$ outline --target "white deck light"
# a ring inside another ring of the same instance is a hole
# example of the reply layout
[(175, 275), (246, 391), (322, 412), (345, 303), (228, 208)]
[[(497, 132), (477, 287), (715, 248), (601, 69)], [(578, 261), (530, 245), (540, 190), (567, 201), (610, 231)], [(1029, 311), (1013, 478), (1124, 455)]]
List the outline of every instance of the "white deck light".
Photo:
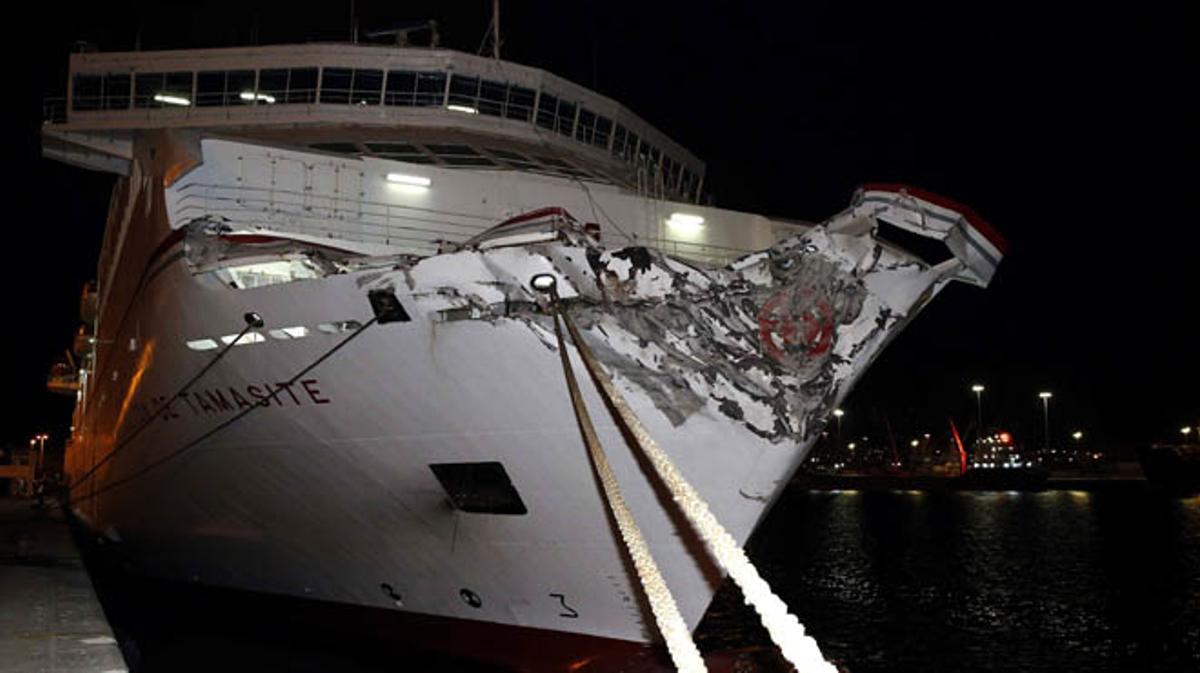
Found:
[(679, 212), (675, 212), (670, 215), (666, 222), (669, 227), (680, 234), (689, 235), (694, 235), (699, 233), (705, 220), (702, 216)]
[(190, 106), (191, 102), (187, 97), (165, 94), (156, 94), (152, 97), (154, 101), (170, 105), (185, 106)]
[(277, 101), (274, 96), (268, 94), (258, 93), (250, 91), (242, 91), (239, 95), (240, 100), (251, 102), (255, 101), (262, 102), (269, 104), (273, 104)]
[(393, 183), (413, 186), (428, 187), (431, 185), (431, 180), (425, 177), (398, 173), (388, 173), (386, 177), (387, 181)]
[(462, 105), (452, 104), (446, 106), (448, 110), (470, 114), (478, 114), (478, 109), (474, 107)]

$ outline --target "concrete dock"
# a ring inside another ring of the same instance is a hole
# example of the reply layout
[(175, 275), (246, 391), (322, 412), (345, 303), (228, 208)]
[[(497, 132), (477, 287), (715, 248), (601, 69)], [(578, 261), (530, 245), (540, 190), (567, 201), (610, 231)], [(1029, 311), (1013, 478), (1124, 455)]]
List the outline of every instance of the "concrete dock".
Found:
[(33, 499), (0, 496), (0, 672), (64, 672), (125, 672), (127, 668), (61, 510), (52, 504), (43, 509), (35, 509)]

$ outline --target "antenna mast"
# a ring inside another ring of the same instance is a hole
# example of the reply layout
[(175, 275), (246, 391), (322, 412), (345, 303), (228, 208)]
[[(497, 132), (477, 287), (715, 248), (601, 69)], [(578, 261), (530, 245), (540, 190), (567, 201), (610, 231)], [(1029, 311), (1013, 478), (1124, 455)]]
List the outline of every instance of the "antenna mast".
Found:
[(496, 60), (500, 60), (500, 5), (499, 0), (493, 0), (493, 16), (492, 20), (493, 36), (493, 56)]

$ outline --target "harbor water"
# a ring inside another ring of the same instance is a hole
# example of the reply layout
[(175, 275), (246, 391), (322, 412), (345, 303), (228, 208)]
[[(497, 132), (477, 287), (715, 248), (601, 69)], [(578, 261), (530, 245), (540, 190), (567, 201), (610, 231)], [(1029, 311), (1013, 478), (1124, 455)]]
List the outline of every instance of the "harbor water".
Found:
[[(895, 671), (1063, 672), (1155, 672), (1200, 670), (1200, 498), (1176, 499), (1142, 487), (1089, 492), (1075, 491), (1016, 492), (812, 491), (794, 486), (785, 493), (748, 545), (752, 558), (832, 659), (852, 673)], [(345, 632), (325, 632), (317, 621), (299, 619), (294, 608), (203, 589), (142, 584), (109, 568), (97, 577), (133, 671), (213, 670), (239, 661), (239, 669), (316, 671), (491, 670), (462, 661), (415, 657), (377, 637), (347, 638)], [(733, 587), (724, 587), (697, 633), (705, 651), (770, 644)]]

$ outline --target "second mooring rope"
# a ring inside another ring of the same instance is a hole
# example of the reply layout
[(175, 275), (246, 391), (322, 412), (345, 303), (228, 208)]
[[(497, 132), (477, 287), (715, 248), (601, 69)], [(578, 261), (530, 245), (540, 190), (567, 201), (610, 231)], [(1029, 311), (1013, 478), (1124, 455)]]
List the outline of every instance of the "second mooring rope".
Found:
[(662, 634), (675, 667), (682, 673), (705, 673), (706, 667), (674, 600), (628, 507), (624, 500), (618, 483), (600, 443), (576, 381), (565, 344), (559, 320), (560, 313), (555, 302), (554, 315), (555, 331), (564, 372), (576, 417), (593, 465), (600, 480), (603, 492), (647, 598), (659, 630)]
[[(761, 577), (742, 549), (718, 521), (699, 494), (682, 475), (646, 430), (605, 371), (601, 367), (565, 312), (560, 310), (555, 302), (555, 324), (565, 369), (569, 367), (558, 325), (560, 315), (590, 374), (666, 487), (681, 510), (718, 562), (740, 588), (748, 604), (754, 607), (768, 633), (785, 658), (802, 673), (837, 673), (837, 668), (824, 659), (814, 639), (806, 635), (803, 627)], [(573, 390), (573, 400), (578, 391), (576, 386)]]

